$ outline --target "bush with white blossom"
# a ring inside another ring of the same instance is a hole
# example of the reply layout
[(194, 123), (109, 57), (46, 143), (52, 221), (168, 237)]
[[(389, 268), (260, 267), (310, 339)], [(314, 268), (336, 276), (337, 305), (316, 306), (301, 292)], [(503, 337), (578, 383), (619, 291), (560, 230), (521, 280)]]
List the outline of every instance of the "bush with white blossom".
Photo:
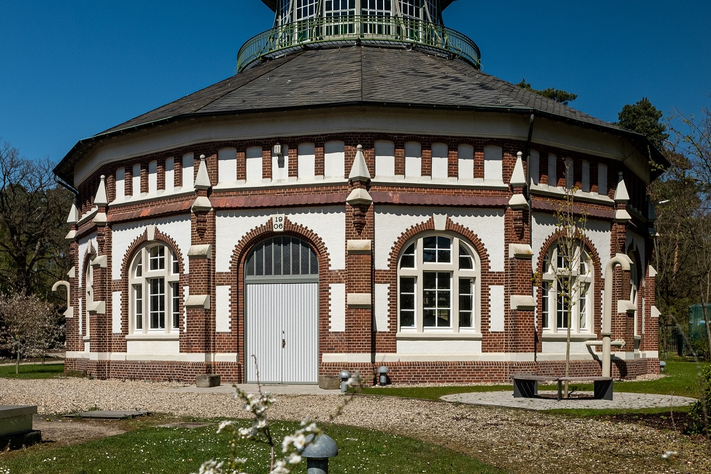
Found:
[[(244, 409), (250, 412), (253, 418), (251, 427), (238, 427), (235, 421), (222, 421), (216, 431), (220, 433), (227, 430), (231, 432), (229, 461), (208, 460), (200, 466), (199, 474), (248, 474), (240, 469), (248, 460), (239, 456), (238, 449), (238, 440), (250, 440), (254, 442), (267, 445), (270, 449), (269, 474), (289, 474), (292, 468), (302, 461), (302, 453), (307, 446), (317, 440), (322, 431), (317, 425), (306, 420), (301, 422), (301, 428), (289, 435), (285, 436), (281, 442), (281, 457), (277, 458), (277, 450), (279, 446), (273, 435), (267, 415), (268, 410), (276, 400), (267, 392), (262, 392), (261, 385), (257, 394), (247, 393), (235, 386), (235, 391), (234, 397), (242, 401)], [(360, 376), (356, 375), (348, 381), (349, 386), (360, 386)], [(344, 400), (336, 413), (331, 416), (331, 420), (340, 414), (348, 400)]]

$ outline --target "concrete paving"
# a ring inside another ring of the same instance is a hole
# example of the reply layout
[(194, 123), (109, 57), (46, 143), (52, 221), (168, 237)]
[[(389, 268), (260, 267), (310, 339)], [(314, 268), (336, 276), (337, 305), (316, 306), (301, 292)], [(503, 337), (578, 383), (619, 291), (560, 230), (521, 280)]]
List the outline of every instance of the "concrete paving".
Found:
[(597, 400), (592, 398), (593, 392), (579, 392), (572, 394), (573, 398), (557, 401), (556, 392), (552, 391), (548, 394), (544, 391), (539, 392), (539, 398), (513, 398), (513, 390), (496, 392), (477, 392), (447, 395), (442, 397), (444, 401), (476, 405), (486, 405), (537, 410), (568, 409), (630, 409), (653, 408), (671, 408), (691, 405), (698, 400), (693, 398), (664, 395), (618, 392), (614, 393), (613, 400)]
[[(671, 408), (692, 405), (697, 399), (685, 397), (664, 395), (615, 392), (612, 401), (606, 400), (596, 400), (592, 398), (592, 392), (574, 392), (571, 399), (556, 401), (556, 391), (541, 391), (539, 398), (514, 398), (512, 389), (507, 391), (489, 392), (474, 392), (449, 395), (442, 397), (443, 401), (476, 405), (485, 405), (537, 410), (566, 409), (630, 409), (653, 408)], [(263, 384), (262, 391), (277, 395), (310, 395), (335, 396), (340, 395), (340, 390), (324, 390), (315, 385), (306, 385)], [(162, 392), (185, 393), (220, 393), (231, 394), (235, 390), (231, 384), (224, 384), (216, 387), (202, 388), (191, 386), (161, 390)], [(238, 387), (248, 393), (257, 393), (259, 388), (257, 384), (239, 384)]]

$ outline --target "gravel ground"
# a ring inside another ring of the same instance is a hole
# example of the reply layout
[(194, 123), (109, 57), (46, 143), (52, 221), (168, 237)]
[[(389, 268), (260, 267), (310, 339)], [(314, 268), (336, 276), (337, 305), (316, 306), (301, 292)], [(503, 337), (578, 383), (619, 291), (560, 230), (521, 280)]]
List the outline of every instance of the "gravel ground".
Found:
[[(335, 421), (339, 423), (407, 435), (439, 444), (470, 455), (513, 473), (551, 472), (562, 473), (632, 472), (637, 473), (711, 473), (711, 443), (667, 431), (659, 431), (637, 424), (570, 418), (533, 411), (385, 397), (358, 396), (352, 398)], [(144, 410), (181, 416), (245, 418), (246, 414), (230, 395), (222, 393), (189, 393), (164, 391), (181, 386), (174, 384), (108, 380), (66, 379), (0, 381), (0, 405), (37, 405), (40, 414), (61, 414), (93, 409), (110, 410)], [(337, 395), (280, 395), (270, 414), (272, 419), (300, 420), (306, 417), (316, 421), (327, 421), (330, 414), (335, 413), (347, 398)], [(673, 452), (666, 460), (663, 454)]]

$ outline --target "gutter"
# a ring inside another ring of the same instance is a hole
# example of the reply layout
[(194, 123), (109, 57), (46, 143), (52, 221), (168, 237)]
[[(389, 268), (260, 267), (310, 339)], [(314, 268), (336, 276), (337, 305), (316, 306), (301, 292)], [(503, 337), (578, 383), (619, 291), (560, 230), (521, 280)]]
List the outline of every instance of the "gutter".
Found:
[[(663, 170), (652, 170), (652, 178), (656, 179), (671, 164), (643, 135), (611, 125), (595, 124), (553, 114), (528, 107), (494, 106), (438, 106), (434, 104), (412, 104), (393, 102), (374, 102), (357, 100), (316, 104), (311, 104), (293, 107), (279, 107), (264, 109), (235, 110), (205, 113), (197, 112), (179, 114), (137, 124), (122, 129), (102, 133), (80, 140), (60, 162), (54, 169), (54, 173), (60, 176), (66, 182), (70, 177), (61, 171), (66, 171), (66, 165), (72, 162), (88, 151), (95, 143), (128, 133), (136, 132), (147, 128), (194, 119), (225, 116), (234, 116), (292, 111), (354, 106), (395, 107), (401, 107), (417, 109), (437, 109), (504, 113), (527, 114), (577, 126), (609, 133), (615, 133), (626, 136), (641, 148), (650, 148), (653, 161), (661, 166)], [(530, 125), (527, 145), (531, 145), (532, 125)]]
[(70, 185), (55, 172), (54, 177), (54, 181), (58, 184), (62, 186), (67, 189), (74, 194), (75, 198), (79, 196), (79, 191), (72, 186)]

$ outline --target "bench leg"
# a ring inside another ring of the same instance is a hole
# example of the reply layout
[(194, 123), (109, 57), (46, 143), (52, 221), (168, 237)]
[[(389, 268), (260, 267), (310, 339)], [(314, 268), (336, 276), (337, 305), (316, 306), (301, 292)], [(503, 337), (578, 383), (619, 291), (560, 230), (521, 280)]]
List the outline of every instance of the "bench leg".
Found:
[(594, 381), (594, 398), (597, 399), (613, 400), (613, 380), (607, 380), (603, 381)]
[(564, 383), (560, 380), (558, 380), (558, 387), (557, 400), (560, 401), (562, 400), (562, 383)]
[(537, 381), (531, 380), (514, 380), (514, 398), (532, 398), (537, 396)]

